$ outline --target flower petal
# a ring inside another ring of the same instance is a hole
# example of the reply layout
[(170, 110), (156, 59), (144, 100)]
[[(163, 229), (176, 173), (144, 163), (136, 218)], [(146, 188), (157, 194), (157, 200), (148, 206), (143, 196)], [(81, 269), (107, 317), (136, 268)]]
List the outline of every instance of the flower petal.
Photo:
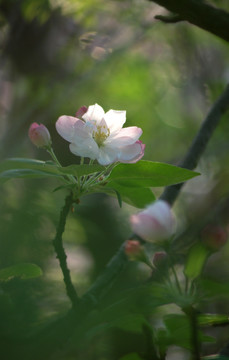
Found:
[(102, 165), (106, 165), (116, 162), (118, 157), (117, 150), (117, 149), (112, 148), (108, 146), (101, 146), (99, 150), (99, 154), (97, 158), (97, 161)]
[(59, 117), (56, 123), (56, 129), (60, 136), (61, 136), (66, 140), (70, 142), (72, 141), (74, 134), (74, 127), (76, 123), (81, 122), (83, 121), (71, 116), (62, 115), (64, 116)]
[(76, 123), (75, 123), (73, 131), (73, 140), (72, 142), (76, 143), (77, 141), (81, 142), (84, 140), (82, 139), (92, 138), (92, 134), (94, 130), (96, 127), (92, 124), (88, 122), (86, 124), (85, 122), (80, 120)]
[(142, 129), (135, 126), (131, 127), (123, 128), (118, 132), (110, 136), (109, 137), (106, 141), (108, 143), (112, 144), (112, 146), (123, 146), (130, 145), (136, 142), (142, 134)]
[(104, 118), (106, 122), (109, 129), (110, 129), (110, 133), (115, 133), (119, 131), (122, 127), (126, 120), (126, 111), (122, 111), (110, 110), (104, 115)]
[(85, 106), (81, 106), (77, 111), (75, 115), (76, 115), (77, 118), (79, 118), (83, 116), (88, 110), (89, 109)]
[(141, 159), (144, 156), (145, 144), (138, 140), (134, 144), (126, 146), (120, 149), (120, 152), (118, 160), (123, 163), (135, 163)]
[(88, 157), (92, 159), (96, 159), (99, 153), (99, 149), (97, 144), (96, 143), (92, 138), (87, 138), (89, 139), (83, 139), (82, 143), (78, 141), (77, 143), (71, 143), (69, 147), (71, 152), (76, 155), (79, 156), (84, 157)]
[(99, 124), (100, 122), (103, 118), (105, 113), (103, 109), (100, 105), (96, 104), (95, 105), (91, 105), (89, 106), (87, 112), (81, 117), (86, 121), (94, 121)]
[(156, 218), (150, 216), (143, 211), (137, 214), (131, 216), (130, 219), (132, 230), (138, 235), (144, 239), (144, 240), (149, 241), (163, 240), (167, 238), (164, 233), (164, 230), (160, 223), (158, 222)]
[(157, 218), (157, 221), (164, 227), (164, 231), (168, 233), (171, 237), (171, 234), (175, 231), (176, 223), (175, 218), (168, 203), (162, 200), (159, 200), (154, 203), (153, 204), (148, 206), (145, 211), (143, 212), (148, 214), (152, 217)]

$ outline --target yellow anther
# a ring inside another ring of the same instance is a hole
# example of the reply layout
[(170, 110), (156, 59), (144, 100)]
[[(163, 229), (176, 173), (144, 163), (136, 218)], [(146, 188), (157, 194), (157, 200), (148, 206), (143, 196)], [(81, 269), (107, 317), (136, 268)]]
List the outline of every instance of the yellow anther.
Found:
[[(98, 145), (99, 147), (103, 145), (104, 142), (110, 134), (110, 130), (104, 125), (103, 126), (99, 125), (97, 127), (97, 131), (93, 131), (93, 133), (92, 135), (94, 139)], [(103, 130), (104, 128), (105, 130), (105, 131)]]

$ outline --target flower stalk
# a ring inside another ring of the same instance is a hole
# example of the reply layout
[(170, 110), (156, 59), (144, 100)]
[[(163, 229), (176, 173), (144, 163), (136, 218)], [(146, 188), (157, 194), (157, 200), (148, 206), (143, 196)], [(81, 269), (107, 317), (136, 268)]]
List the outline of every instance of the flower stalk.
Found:
[(67, 256), (64, 249), (62, 240), (62, 236), (65, 229), (65, 227), (67, 216), (69, 212), (73, 202), (73, 198), (72, 193), (71, 194), (67, 196), (65, 200), (65, 204), (60, 214), (59, 222), (58, 225), (56, 235), (53, 241), (53, 245), (56, 252), (56, 257), (58, 258), (60, 266), (63, 276), (66, 289), (66, 292), (72, 304), (72, 309), (76, 309), (79, 303), (79, 298), (73, 285), (71, 279), (70, 272), (67, 265)]

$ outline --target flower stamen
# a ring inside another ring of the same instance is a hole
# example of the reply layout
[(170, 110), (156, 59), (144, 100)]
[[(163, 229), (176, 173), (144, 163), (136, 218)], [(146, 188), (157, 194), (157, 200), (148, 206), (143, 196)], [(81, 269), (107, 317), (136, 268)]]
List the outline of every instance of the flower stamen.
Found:
[(110, 130), (104, 125), (97, 125), (97, 131), (93, 131), (92, 136), (96, 142), (99, 147), (101, 147), (106, 139), (108, 138), (110, 134)]

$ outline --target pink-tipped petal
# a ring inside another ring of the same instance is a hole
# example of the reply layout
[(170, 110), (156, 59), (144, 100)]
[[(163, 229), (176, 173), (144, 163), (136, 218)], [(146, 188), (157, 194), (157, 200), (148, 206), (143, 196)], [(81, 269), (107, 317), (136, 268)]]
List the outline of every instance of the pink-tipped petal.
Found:
[(130, 219), (133, 231), (145, 240), (150, 241), (152, 237), (152, 233), (157, 239), (159, 234), (160, 236), (161, 228), (160, 223), (156, 220), (158, 219), (153, 218), (148, 215), (143, 213), (143, 212), (138, 213), (140, 214), (132, 215)]
[(73, 141), (71, 142), (81, 142), (88, 138), (92, 138), (92, 134), (93, 132), (96, 128), (93, 124), (89, 123), (85, 123), (84, 121), (80, 120), (76, 122), (74, 126), (74, 130)]
[(144, 156), (145, 144), (144, 144), (139, 140), (134, 143), (134, 144), (126, 146), (120, 149), (119, 161), (123, 163), (135, 163), (141, 159)]
[(89, 109), (85, 106), (81, 106), (77, 111), (76, 114), (75, 114), (77, 118), (81, 118), (88, 110)]
[(155, 242), (168, 239), (174, 234), (175, 230), (176, 221), (174, 216), (171, 210), (169, 205), (165, 202), (161, 200), (158, 200), (144, 210), (137, 214), (131, 216), (130, 221), (133, 230), (136, 234), (140, 236), (145, 240), (151, 242)]
[(112, 146), (118, 146), (118, 147), (130, 145), (135, 143), (139, 138), (142, 134), (142, 129), (134, 126), (133, 127), (129, 127), (121, 129), (120, 131), (112, 136), (112, 134), (106, 141), (112, 143)]
[(74, 137), (74, 130), (75, 124), (78, 122), (82, 122), (83, 124), (82, 120), (80, 120), (74, 117), (70, 116), (62, 115), (64, 116), (59, 117), (56, 123), (56, 129), (60, 136), (64, 138), (66, 140), (70, 142), (72, 142), (72, 141)]
[(156, 217), (159, 222), (164, 228), (165, 232), (169, 235), (170, 235), (175, 232), (176, 222), (175, 217), (168, 203), (162, 200), (159, 200), (146, 208), (145, 212), (150, 215), (150, 216), (155, 218)]

